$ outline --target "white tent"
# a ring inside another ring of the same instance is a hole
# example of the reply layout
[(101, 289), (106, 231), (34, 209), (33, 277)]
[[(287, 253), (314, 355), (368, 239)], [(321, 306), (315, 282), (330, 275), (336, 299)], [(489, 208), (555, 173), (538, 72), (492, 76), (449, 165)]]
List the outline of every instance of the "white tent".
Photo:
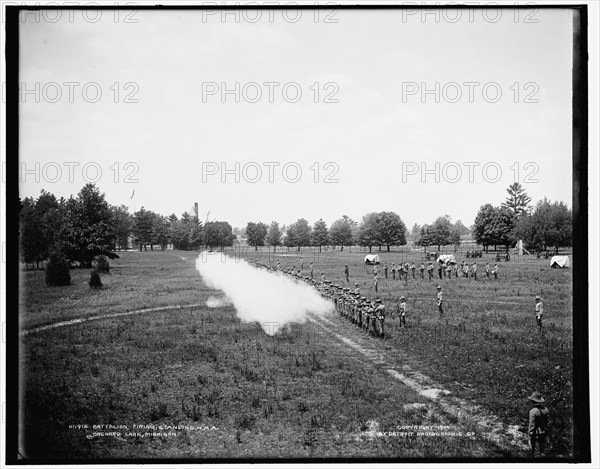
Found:
[(569, 268), (570, 266), (570, 260), (569, 256), (552, 256), (550, 264), (552, 268)]
[(448, 263), (456, 263), (456, 261), (454, 255), (450, 254), (441, 254), (437, 259), (436, 263), (437, 262)]
[(374, 264), (378, 264), (380, 263), (379, 256), (375, 254), (369, 254), (365, 256), (364, 260), (365, 264), (371, 265)]

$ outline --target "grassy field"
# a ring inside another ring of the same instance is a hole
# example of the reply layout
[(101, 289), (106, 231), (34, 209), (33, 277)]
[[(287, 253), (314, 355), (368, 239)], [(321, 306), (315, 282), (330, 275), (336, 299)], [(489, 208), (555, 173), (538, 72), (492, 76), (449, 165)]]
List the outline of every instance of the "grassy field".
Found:
[[(517, 457), (525, 454), (480, 437), (373, 437), (372, 430), (393, 431), (403, 425), (439, 425), (465, 433), (473, 430), (431, 400), (389, 377), (380, 367), (311, 322), (294, 326), (271, 338), (255, 323), (240, 323), (232, 306), (213, 309), (198, 307), (104, 319), (28, 334), (22, 339), (24, 454), (33, 458), (212, 458), (385, 457), (389, 458), (434, 457)], [(387, 322), (390, 333), (385, 340), (371, 339), (336, 315), (329, 318), (330, 325), (348, 338), (374, 344), (400, 367), (407, 364), (439, 382), (454, 395), (489, 410), (507, 424), (524, 425), (528, 409), (526, 398), (535, 388), (544, 394), (549, 403), (553, 432), (550, 456), (569, 457), (572, 451), (572, 338), (571, 271), (550, 269), (548, 260), (501, 263), (499, 280), (481, 280), (486, 259), (478, 260), (480, 280), (455, 278), (438, 281), (444, 286), (446, 314), (441, 320), (435, 309), (436, 283), (409, 278), (408, 282), (381, 280), (379, 295), (392, 311), (401, 293), (407, 297), (409, 308), (408, 327), (399, 331), (391, 319)], [(64, 320), (176, 304), (203, 304), (215, 292), (204, 285), (194, 267), (196, 252), (131, 252), (112, 264), (111, 274), (103, 276), (104, 289), (95, 293), (88, 289), (89, 270), (72, 270), (72, 286), (46, 288), (41, 271), (24, 271), (22, 277), (21, 320), (24, 330)], [(310, 260), (315, 261), (315, 274), (343, 283), (343, 264), (350, 264), (351, 283), (358, 282), (365, 296), (376, 297), (370, 290), (372, 272), (361, 263), (365, 252), (308, 252), (303, 253), (306, 276)], [(533, 314), (534, 294), (542, 294), (546, 307), (544, 332), (538, 333)], [(418, 261), (420, 254), (379, 253), (383, 262)], [(297, 252), (278, 253), (282, 268), (299, 264)], [(243, 257), (268, 264), (270, 255), (248, 251)]]

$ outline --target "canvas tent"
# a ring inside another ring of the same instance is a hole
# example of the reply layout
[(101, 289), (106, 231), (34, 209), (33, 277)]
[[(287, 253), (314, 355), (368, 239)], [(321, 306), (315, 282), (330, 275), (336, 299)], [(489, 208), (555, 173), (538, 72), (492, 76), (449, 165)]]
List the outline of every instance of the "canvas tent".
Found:
[(369, 265), (378, 264), (380, 263), (379, 256), (375, 254), (369, 254), (365, 256), (364, 260), (365, 264)]
[(569, 268), (570, 266), (570, 260), (569, 256), (552, 256), (550, 264), (552, 268)]
[(457, 263), (453, 254), (441, 254), (443, 255), (439, 255), (436, 262), (449, 263)]

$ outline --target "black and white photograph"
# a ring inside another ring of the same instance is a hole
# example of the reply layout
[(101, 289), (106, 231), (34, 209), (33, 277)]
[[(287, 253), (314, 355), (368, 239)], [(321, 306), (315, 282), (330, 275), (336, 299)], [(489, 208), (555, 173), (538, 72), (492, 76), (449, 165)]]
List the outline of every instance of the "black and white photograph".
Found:
[(269, 464), (454, 464), (598, 467), (598, 425), (598, 231), (598, 3), (513, 2), (448, 4), (416, 2), (346, 4), (342, 2), (182, 2), (170, 4), (112, 2), (2, 3), (4, 45), (2, 179), (3, 460), (0, 465)]

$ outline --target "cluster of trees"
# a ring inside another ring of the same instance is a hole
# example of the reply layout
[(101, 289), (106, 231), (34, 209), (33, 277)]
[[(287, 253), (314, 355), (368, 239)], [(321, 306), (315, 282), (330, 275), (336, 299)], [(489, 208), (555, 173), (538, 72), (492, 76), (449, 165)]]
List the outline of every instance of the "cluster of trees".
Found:
[[(141, 250), (158, 246), (164, 249), (170, 244), (179, 250), (197, 249), (201, 247), (222, 248), (233, 245), (237, 233), (244, 231), (249, 245), (255, 247), (268, 246), (307, 247), (340, 246), (341, 251), (346, 246), (358, 245), (370, 249), (403, 245), (407, 244), (407, 229), (399, 215), (389, 211), (366, 213), (359, 224), (345, 215), (328, 226), (321, 218), (312, 225), (303, 217), (288, 226), (281, 226), (275, 221), (270, 224), (250, 222), (244, 229), (234, 231), (229, 223), (220, 221), (207, 221), (204, 225), (197, 216), (184, 212), (179, 219), (174, 213), (167, 217), (142, 208), (131, 215), (126, 207), (110, 205), (96, 186), (87, 183), (76, 197), (58, 199), (51, 193), (43, 191), (37, 199), (27, 198), (22, 201), (20, 211), (22, 260), (27, 263), (39, 263), (49, 258), (51, 253), (56, 252), (68, 260), (90, 267), (95, 256), (130, 247), (131, 242)], [(572, 212), (565, 204), (544, 199), (532, 207), (531, 200), (520, 184), (516, 183), (508, 188), (509, 196), (501, 206), (486, 204), (480, 207), (473, 226), (469, 229), (460, 220), (453, 224), (449, 216), (438, 217), (431, 225), (414, 225), (409, 235), (418, 247), (459, 245), (461, 236), (472, 232), (475, 240), (486, 248), (490, 246), (511, 246), (519, 239), (523, 239), (527, 249), (534, 251), (572, 245)]]
[(477, 242), (486, 248), (491, 245), (508, 247), (515, 244), (517, 240), (522, 239), (527, 249), (531, 251), (547, 250), (552, 247), (556, 253), (559, 247), (572, 246), (572, 211), (562, 202), (552, 202), (545, 198), (537, 203), (535, 208), (530, 205), (531, 199), (519, 183), (515, 183), (507, 189), (509, 195), (504, 203), (498, 207), (488, 203), (480, 207), (473, 226), (474, 237)]
[(263, 223), (249, 222), (245, 229), (248, 244), (256, 248), (267, 245), (274, 247), (281, 246), (301, 248), (307, 246), (319, 247), (319, 251), (324, 246), (340, 246), (341, 251), (346, 246), (357, 245), (367, 247), (371, 250), (373, 246), (386, 246), (389, 252), (390, 245), (406, 245), (406, 226), (398, 215), (392, 212), (366, 213), (360, 224), (345, 215), (341, 219), (335, 220), (329, 228), (326, 222), (320, 219), (311, 226), (307, 220), (302, 218), (288, 226), (280, 227), (277, 222), (273, 222), (268, 226)]
[(174, 213), (169, 218), (143, 208), (131, 215), (126, 206), (111, 206), (97, 187), (92, 184), (86, 184), (76, 197), (58, 199), (51, 193), (43, 191), (37, 199), (29, 197), (20, 202), (20, 224), (21, 258), (26, 263), (39, 264), (50, 257), (50, 253), (58, 253), (72, 263), (76, 262), (85, 267), (91, 267), (94, 256), (105, 255), (114, 258), (112, 251), (129, 248), (132, 243), (142, 251), (159, 246), (164, 250), (171, 242), (175, 249), (196, 249), (203, 245), (213, 248), (231, 246), (235, 238), (229, 223), (216, 221), (207, 222), (204, 227), (197, 217), (185, 212), (179, 219)]

